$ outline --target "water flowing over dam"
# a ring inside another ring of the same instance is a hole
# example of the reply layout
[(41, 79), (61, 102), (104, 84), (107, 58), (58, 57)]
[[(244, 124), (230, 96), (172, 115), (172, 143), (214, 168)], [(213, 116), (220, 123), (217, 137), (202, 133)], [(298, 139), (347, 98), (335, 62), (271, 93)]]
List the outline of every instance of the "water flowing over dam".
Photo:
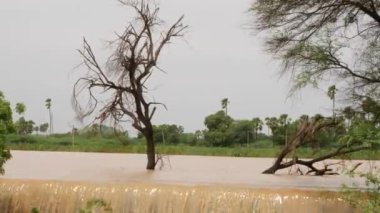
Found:
[(142, 213), (147, 212), (166, 213), (187, 212), (185, 213), (220, 212), (232, 213), (241, 212), (308, 212), (312, 213), (333, 212), (352, 212), (351, 208), (339, 198), (337, 194), (330, 192), (295, 190), (256, 189), (225, 186), (186, 186), (159, 184), (98, 184), (64, 182), (36, 181), (7, 180), (0, 183), (0, 208), (2, 213), (23, 213), (30, 212), (33, 207), (42, 212), (58, 212), (69, 213), (76, 212), (85, 207), (87, 201), (94, 199), (100, 199), (109, 204), (113, 212), (128, 212)]
[(364, 184), (363, 180), (355, 179), (345, 176), (326, 176), (322, 177), (289, 175), (285, 172), (275, 175), (264, 175), (260, 172), (272, 164), (273, 159), (265, 158), (243, 158), (188, 156), (171, 156), (164, 160), (164, 167), (153, 172), (145, 170), (146, 156), (133, 154), (78, 153), (62, 152), (38, 152), (12, 151), (13, 158), (5, 165), (6, 174), (0, 177), (0, 213), (29, 213), (34, 207), (42, 213), (59, 212), (68, 213), (77, 212), (86, 206), (86, 202), (94, 200), (101, 200), (108, 204), (114, 212), (155, 212), (159, 213), (176, 212), (302, 212), (354, 212), (350, 206), (342, 200), (337, 190), (344, 183), (349, 185), (354, 182), (360, 185)]

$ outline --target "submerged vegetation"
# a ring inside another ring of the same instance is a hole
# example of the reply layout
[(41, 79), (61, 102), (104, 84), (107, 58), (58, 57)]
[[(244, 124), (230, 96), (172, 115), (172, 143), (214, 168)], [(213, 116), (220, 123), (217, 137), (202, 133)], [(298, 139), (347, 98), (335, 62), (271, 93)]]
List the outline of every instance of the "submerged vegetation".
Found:
[(370, 213), (376, 213), (380, 212), (380, 168), (372, 168), (370, 172), (364, 173), (350, 172), (350, 176), (358, 176), (366, 179), (365, 183), (367, 188), (358, 190), (356, 185), (350, 186), (344, 185), (341, 191), (344, 200), (348, 201), (354, 208), (359, 209), (363, 212)]

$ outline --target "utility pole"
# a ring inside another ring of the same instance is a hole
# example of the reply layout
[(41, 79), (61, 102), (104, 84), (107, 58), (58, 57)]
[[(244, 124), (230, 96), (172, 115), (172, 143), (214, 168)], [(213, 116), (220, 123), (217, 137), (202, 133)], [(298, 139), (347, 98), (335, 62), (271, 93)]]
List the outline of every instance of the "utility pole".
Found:
[(164, 146), (165, 144), (165, 138), (164, 133), (165, 132), (161, 131), (163, 143)]
[(247, 147), (249, 147), (249, 130), (247, 130)]
[(72, 146), (74, 149), (75, 140), (75, 136), (76, 130), (75, 132), (76, 129), (74, 125), (72, 128)]
[(288, 125), (287, 120), (285, 122), (285, 145), (289, 144), (288, 143), (287, 129)]

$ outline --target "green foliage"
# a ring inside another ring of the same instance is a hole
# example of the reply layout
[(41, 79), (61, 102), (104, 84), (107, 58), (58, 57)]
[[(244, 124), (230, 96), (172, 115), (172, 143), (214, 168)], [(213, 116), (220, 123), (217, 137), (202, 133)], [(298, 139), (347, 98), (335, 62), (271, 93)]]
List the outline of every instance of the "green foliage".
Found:
[(267, 126), (271, 131), (273, 136), (276, 133), (274, 132), (277, 132), (277, 130), (279, 127), (278, 121), (276, 117), (269, 117), (265, 118), (265, 121)]
[[(291, 139), (296, 132), (298, 127), (303, 121), (312, 120), (323, 120), (327, 121), (332, 119), (328, 117), (326, 118), (319, 114), (317, 114), (310, 118), (308, 115), (301, 115), (298, 119), (292, 120), (285, 114), (283, 114), (278, 117), (269, 117), (265, 119), (267, 125), (270, 129), (272, 133), (272, 140), (275, 145), (284, 145), (287, 141)], [(337, 145), (338, 138), (346, 133), (346, 129), (343, 117), (339, 116), (335, 118), (336, 125), (323, 129), (315, 133), (313, 137), (305, 139), (302, 141), (300, 146), (307, 146), (311, 145), (313, 149), (324, 147), (333, 147)]]
[(39, 131), (43, 133), (47, 132), (48, 128), (49, 128), (49, 124), (48, 123), (44, 123), (39, 126)]
[(22, 143), (29, 144), (37, 143), (37, 139), (35, 137), (28, 135), (7, 135), (5, 138), (8, 143), (19, 144), (17, 143), (24, 144)]
[(255, 124), (253, 121), (247, 120), (235, 120), (232, 124), (227, 133), (227, 140), (229, 143), (229, 145), (234, 144), (247, 144), (253, 139), (255, 131)]
[(312, 147), (314, 148), (327, 147), (335, 147), (340, 144), (338, 143), (340, 139), (340, 138), (344, 137), (347, 133), (347, 131), (344, 118), (342, 116), (338, 116), (334, 118), (328, 117), (324, 117), (320, 115), (316, 114), (312, 119), (317, 120), (328, 122), (334, 119), (335, 123), (333, 126), (326, 127), (317, 132), (314, 137), (315, 143), (307, 143), (317, 147)]
[(4, 174), (5, 170), (4, 172), (3, 166), (7, 160), (9, 160), (11, 157), (10, 150), (5, 147), (4, 138), (4, 136), (2, 135), (0, 135), (0, 174)]
[(257, 117), (252, 119), (253, 129), (255, 134), (254, 137), (255, 135), (255, 140), (259, 139), (258, 138), (258, 136), (259, 130), (260, 132), (263, 128), (263, 124), (264, 124), (262, 120), (259, 118)]
[(367, 97), (361, 103), (361, 107), (364, 113), (367, 115), (368, 119), (369, 120), (374, 123), (380, 123), (380, 105), (378, 102), (371, 98)]
[(226, 146), (231, 145), (230, 141), (226, 140), (227, 136), (227, 134), (226, 132), (216, 131), (209, 131), (205, 133), (205, 140), (206, 140), (208, 145), (215, 146)]
[(160, 125), (154, 125), (153, 127), (154, 137), (154, 141), (157, 143), (173, 144), (177, 144), (180, 143), (182, 134), (183, 134), (184, 130), (185, 129), (181, 126), (179, 126), (172, 124), (173, 125), (167, 124), (164, 124)]
[(198, 135), (197, 133), (183, 133), (182, 135), (181, 133), (179, 140), (179, 144), (184, 144), (192, 146), (200, 145), (203, 142), (200, 142), (204, 139), (202, 139), (202, 135)]
[(229, 102), (228, 98), (225, 98), (221, 100), (221, 106), (223, 110), (224, 108), (225, 112), (226, 116), (228, 113), (228, 106)]
[(106, 138), (112, 138), (117, 139), (117, 141), (126, 146), (129, 142), (129, 140), (127, 132), (120, 129), (116, 127), (113, 127), (102, 124), (92, 124), (92, 125), (84, 127), (85, 128), (80, 129), (78, 133), (76, 134), (83, 135), (88, 138), (95, 138), (99, 137)]
[(108, 126), (103, 124), (93, 124), (89, 126), (87, 126), (79, 130), (79, 134), (83, 134), (88, 136), (89, 137), (104, 136), (104, 137), (117, 135), (122, 134), (126, 135), (126, 132), (124, 132), (121, 130), (115, 127)]
[(79, 212), (81, 213), (85, 213), (102, 212), (110, 212), (112, 213), (112, 209), (109, 203), (108, 203), (102, 199), (94, 199), (87, 201), (85, 207), (80, 210)]
[[(34, 125), (35, 124), (32, 120), (28, 120), (28, 122), (22, 115), (14, 124), (15, 129), (18, 134), (30, 134), (35, 130)], [(20, 115), (24, 114), (26, 110), (26, 108), (25, 104), (21, 103), (17, 103), (15, 109), (16, 113)]]
[[(348, 118), (352, 121), (345, 136), (341, 138), (340, 142), (351, 146), (356, 144), (369, 146), (371, 149), (370, 153), (367, 153), (366, 159), (371, 160), (370, 158), (379, 156), (378, 150), (380, 147), (380, 127), (374, 115), (377, 111), (377, 104), (371, 100), (366, 99), (363, 104), (362, 110), (370, 116), (357, 116), (349, 110), (349, 114), (354, 114)], [(373, 166), (367, 173), (357, 172), (354, 169), (347, 172), (352, 176), (358, 176), (365, 179), (366, 189), (358, 188), (355, 184), (351, 187), (343, 186), (342, 191), (344, 199), (350, 203), (354, 207), (361, 210), (361, 212), (366, 212), (370, 213), (375, 212), (380, 212), (380, 168)]]
[(210, 132), (211, 131), (215, 131), (226, 132), (232, 123), (233, 119), (229, 116), (223, 111), (219, 111), (214, 114), (212, 114), (206, 117), (204, 123)]
[(2, 92), (0, 90), (0, 174), (4, 174), (3, 164), (12, 157), (11, 156), (9, 149), (5, 147), (4, 135), (10, 133), (14, 131), (14, 129), (12, 121), (12, 111), (9, 102), (5, 100), (5, 98)]
[(50, 103), (52, 102), (51, 98), (47, 98), (45, 101), (45, 105), (48, 110), (50, 109), (52, 104)]
[(52, 115), (51, 107), (52, 105), (52, 100), (51, 98), (47, 98), (45, 101), (45, 105), (48, 110), (49, 116), (49, 133), (50, 135), (53, 134), (53, 130)]
[(21, 115), (26, 111), (26, 107), (25, 104), (21, 103), (16, 103), (16, 105), (15, 110), (17, 114)]
[(348, 187), (344, 184), (341, 191), (344, 199), (350, 203), (354, 208), (358, 209), (362, 212), (369, 213), (380, 213), (380, 168), (373, 168), (371, 172), (365, 173), (360, 173), (350, 172), (350, 176), (358, 176), (366, 179), (365, 183), (366, 187), (365, 189), (359, 189), (354, 183), (353, 187)]
[(355, 120), (348, 130), (346, 134), (340, 139), (340, 142), (348, 145), (355, 144), (362, 144), (373, 147), (374, 148), (379, 147), (380, 143), (380, 128), (373, 124), (373, 123), (366, 120), (358, 119), (360, 120)]
[(379, 74), (380, 56), (380, 44), (378, 39), (380, 26), (379, 11), (380, 1), (338, 1), (330, 0), (322, 1), (318, 0), (300, 1), (256, 0), (250, 9), (255, 20), (254, 29), (265, 32), (268, 51), (283, 62), (282, 72), (291, 73), (294, 83), (292, 91), (302, 88), (308, 85), (317, 86), (320, 82), (333, 79), (343, 87), (341, 91), (352, 91), (344, 94), (355, 98), (364, 96), (373, 97), (379, 97), (378, 87), (380, 82)]
[(355, 111), (351, 108), (353, 107), (347, 106), (349, 107), (345, 107), (342, 112), (342, 114), (344, 117), (346, 119), (350, 121), (352, 120), (350, 119), (353, 119), (355, 115)]
[(15, 128), (18, 134), (31, 134), (34, 130), (34, 124), (35, 124), (32, 120), (26, 121), (24, 117), (20, 117), (18, 121), (15, 122)]
[(226, 140), (227, 134), (227, 132), (231, 125), (233, 121), (233, 119), (225, 113), (226, 112), (221, 110), (213, 114), (212, 114), (206, 117), (204, 123), (208, 129), (209, 130), (205, 132), (205, 139), (210, 145), (215, 146), (226, 146), (231, 144), (230, 142)]
[(329, 87), (327, 92), (327, 96), (332, 100), (336, 99), (335, 98), (336, 92), (337, 90), (335, 85), (333, 85)]
[(12, 120), (12, 111), (9, 102), (5, 100), (5, 98), (2, 92), (0, 92), (0, 134), (5, 134), (9, 132), (13, 132), (14, 130), (14, 128)]
[(39, 208), (35, 208), (35, 207), (31, 209), (31, 213), (39, 213), (41, 212), (37, 209)]
[[(19, 150), (59, 151), (93, 152), (118, 153), (145, 153), (146, 148), (143, 142), (144, 139), (131, 139), (131, 142), (127, 145), (123, 145), (118, 142), (117, 138), (105, 138), (99, 137), (87, 138), (86, 136), (80, 135), (76, 136), (74, 146), (72, 146), (72, 138), (71, 134), (56, 134), (49, 137), (33, 135), (28, 135), (29, 140), (34, 140), (34, 143), (10, 143), (9, 140), (21, 137), (18, 135), (8, 135), (6, 140), (8, 143), (6, 144), (8, 148)], [(202, 139), (198, 139), (196, 145), (183, 144), (169, 145), (158, 144), (157, 149), (158, 153), (163, 154), (188, 155), (222, 156), (236, 156), (238, 155), (244, 157), (275, 157), (278, 153), (281, 147), (278, 146), (272, 147), (272, 140), (259, 135), (259, 140), (255, 141), (248, 146), (239, 146), (239, 145), (227, 147), (207, 147), (210, 145)], [(306, 147), (302, 147), (297, 150), (298, 157), (309, 158), (314, 156), (315, 150)], [(363, 151), (352, 154), (351, 159), (368, 159), (368, 152)], [(325, 153), (329, 153), (332, 151), (330, 147), (324, 147), (319, 150), (321, 154)], [(375, 158), (380, 160), (380, 155), (376, 155)]]
[(266, 125), (269, 127), (272, 133), (272, 139), (274, 144), (280, 145), (284, 145), (286, 142), (288, 137), (295, 132), (296, 128), (298, 124), (297, 122), (292, 122), (290, 118), (289, 118), (287, 114), (283, 114), (278, 117), (269, 117), (265, 118)]
[[(107, 212), (112, 213), (112, 208), (109, 203), (108, 203), (102, 199), (92, 199), (88, 201), (87, 200), (85, 207), (80, 209), (79, 212), (80, 213), (94, 213)], [(31, 209), (31, 213), (40, 213), (39, 209), (35, 207)]]

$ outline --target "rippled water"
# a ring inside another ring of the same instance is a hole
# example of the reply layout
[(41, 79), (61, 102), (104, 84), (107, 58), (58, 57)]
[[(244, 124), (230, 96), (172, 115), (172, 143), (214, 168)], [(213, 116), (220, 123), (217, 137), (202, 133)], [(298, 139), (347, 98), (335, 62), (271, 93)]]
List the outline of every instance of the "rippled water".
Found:
[[(344, 183), (350, 186), (354, 181), (363, 186), (363, 180), (359, 179), (353, 179), (347, 176), (326, 176), (322, 177), (287, 175), (288, 170), (284, 170), (276, 175), (264, 175), (260, 173), (272, 164), (273, 158), (245, 158), (223, 157), (187, 156), (174, 156), (164, 157), (164, 167), (160, 170), (158, 165), (157, 171), (151, 172), (145, 170), (146, 156), (141, 154), (117, 154), (95, 153), (51, 152), (17, 151), (12, 151), (13, 158), (5, 165), (6, 174), (2, 178), (11, 179), (59, 180), (128, 183), (134, 182), (152, 183), (197, 184), (228, 184), (241, 185), (259, 188), (324, 188), (329, 190), (338, 188)], [(360, 167), (366, 170), (365, 166)]]

